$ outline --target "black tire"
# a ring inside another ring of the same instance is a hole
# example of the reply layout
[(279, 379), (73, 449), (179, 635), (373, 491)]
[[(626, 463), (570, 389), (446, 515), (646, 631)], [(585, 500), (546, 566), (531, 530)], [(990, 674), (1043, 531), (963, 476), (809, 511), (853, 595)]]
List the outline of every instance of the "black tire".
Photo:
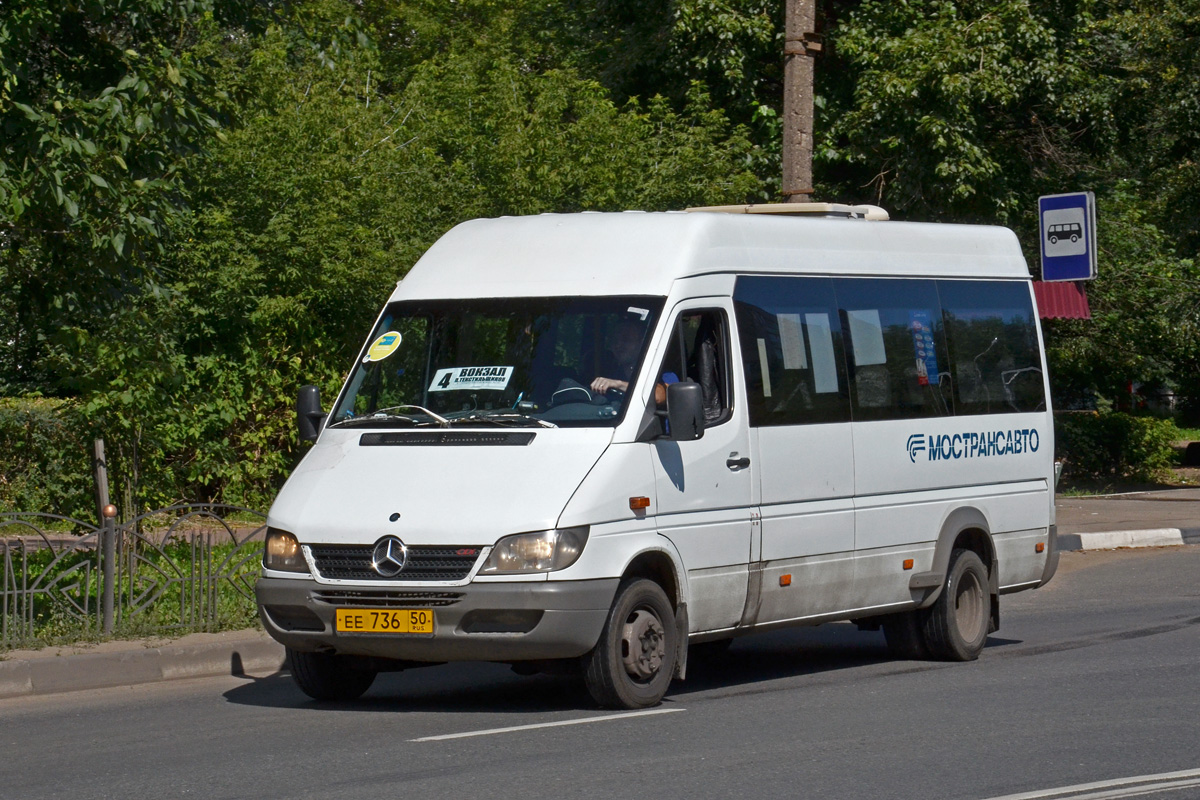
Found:
[(932, 658), (949, 661), (974, 661), (983, 649), (988, 633), (991, 616), (991, 599), (987, 570), (979, 556), (971, 550), (955, 549), (952, 553), (943, 590), (936, 601), (928, 610), (922, 630), (924, 642)]
[(674, 675), (677, 655), (677, 634), (673, 609), (663, 589), (651, 580), (634, 579), (621, 582), (597, 645), (584, 659), (584, 675), (587, 688), (594, 700), (603, 707), (632, 709), (647, 708), (658, 704), (666, 692)]
[(929, 651), (925, 644), (923, 632), (924, 613), (921, 609), (904, 613), (889, 615), (881, 621), (889, 652), (896, 658), (907, 660), (925, 660), (929, 658)]
[(353, 657), (321, 653), (300, 652), (288, 648), (287, 652), (292, 676), (301, 690), (311, 698), (324, 701), (346, 701), (358, 698), (371, 686), (376, 676), (376, 671), (355, 668)]

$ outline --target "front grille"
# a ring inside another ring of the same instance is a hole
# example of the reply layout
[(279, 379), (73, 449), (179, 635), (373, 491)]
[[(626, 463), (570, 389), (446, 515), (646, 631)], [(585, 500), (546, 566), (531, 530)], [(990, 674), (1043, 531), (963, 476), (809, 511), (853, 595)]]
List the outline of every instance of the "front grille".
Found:
[(314, 598), (334, 606), (353, 607), (403, 608), (418, 607), (443, 607), (452, 605), (460, 601), (463, 595), (457, 592), (405, 591), (371, 590), (362, 591), (340, 590), (319, 590), (312, 593)]
[(466, 578), (482, 551), (481, 546), (408, 546), (407, 551), (408, 556), (403, 570), (397, 575), (384, 578), (370, 566), (375, 545), (316, 544), (308, 546), (320, 577), (327, 579), (363, 581), (457, 581)]

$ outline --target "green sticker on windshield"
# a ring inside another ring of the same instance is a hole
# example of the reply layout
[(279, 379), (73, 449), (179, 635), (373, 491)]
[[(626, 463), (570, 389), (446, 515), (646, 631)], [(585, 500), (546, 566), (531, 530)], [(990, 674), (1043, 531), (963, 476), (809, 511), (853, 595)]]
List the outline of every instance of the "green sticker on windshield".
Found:
[(384, 334), (379, 337), (371, 344), (365, 357), (363, 362), (377, 362), (385, 359), (394, 353), (401, 343), (402, 338), (400, 332), (396, 331), (392, 331)]

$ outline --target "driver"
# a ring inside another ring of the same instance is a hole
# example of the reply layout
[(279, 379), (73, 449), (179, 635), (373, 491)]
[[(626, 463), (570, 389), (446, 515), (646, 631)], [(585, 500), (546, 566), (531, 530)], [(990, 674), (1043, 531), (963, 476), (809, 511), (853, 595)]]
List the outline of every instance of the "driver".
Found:
[[(590, 383), (590, 389), (601, 396), (611, 389), (627, 392), (637, 363), (643, 336), (643, 325), (633, 319), (623, 319), (616, 327), (611, 338), (601, 366), (604, 375), (613, 377), (598, 376)], [(664, 384), (660, 383), (655, 386), (655, 401), (659, 404), (665, 402), (666, 393)]]

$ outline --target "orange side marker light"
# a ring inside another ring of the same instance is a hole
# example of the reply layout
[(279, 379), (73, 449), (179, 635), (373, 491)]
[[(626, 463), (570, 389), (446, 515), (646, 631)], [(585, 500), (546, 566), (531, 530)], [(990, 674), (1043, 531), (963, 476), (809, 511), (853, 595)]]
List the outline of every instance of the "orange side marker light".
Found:
[(632, 510), (640, 510), (648, 508), (650, 504), (650, 500), (649, 497), (643, 496), (635, 496), (629, 498), (629, 508)]
[(913, 569), (914, 565), (914, 559), (906, 559), (902, 562), (903, 570), (909, 570)]
[(1044, 552), (1045, 548), (1045, 544), (1041, 542), (1037, 542), (1035, 546), (1035, 552), (1039, 554)]
[(791, 586), (792, 578), (791, 574), (784, 574), (780, 576), (779, 581), (780, 586), (782, 587)]

